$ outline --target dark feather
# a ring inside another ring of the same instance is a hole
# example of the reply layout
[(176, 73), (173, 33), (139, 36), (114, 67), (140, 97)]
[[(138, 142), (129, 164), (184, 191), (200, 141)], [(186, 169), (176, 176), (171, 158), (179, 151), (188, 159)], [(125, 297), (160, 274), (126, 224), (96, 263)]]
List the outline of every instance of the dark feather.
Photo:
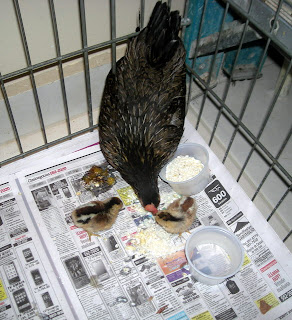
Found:
[(183, 221), (183, 218), (181, 217), (176, 217), (172, 215), (168, 212), (164, 211), (162, 211), (156, 216), (158, 217), (162, 220), (167, 221), (174, 221), (176, 222)]
[(94, 201), (94, 206), (87, 206), (81, 207), (76, 209), (76, 219), (77, 223), (83, 224), (87, 224), (92, 218), (93, 217), (90, 217), (84, 220), (84, 217), (88, 216), (89, 215), (95, 214), (94, 220), (95, 218), (96, 223), (102, 222), (106, 222), (107, 223), (112, 219), (111, 212), (114, 206), (119, 206), (123, 203), (122, 202), (119, 198), (115, 197), (111, 197), (108, 201), (101, 202), (103, 201)]
[(167, 232), (174, 233), (178, 233), (180, 234), (190, 229), (191, 226), (195, 218), (196, 214), (197, 207), (194, 199), (190, 197), (183, 196), (170, 204), (164, 211), (160, 211), (156, 214), (155, 218), (156, 222), (164, 228)]
[(94, 206), (82, 207), (79, 208), (76, 215), (77, 218), (83, 216), (90, 215), (94, 213), (95, 214), (103, 213), (108, 214), (114, 205), (119, 205), (123, 202), (118, 198), (116, 197), (112, 197), (109, 201), (106, 202), (96, 201)]
[(99, 121), (99, 132), (102, 152), (109, 163), (120, 172), (122, 176), (135, 190), (144, 206), (152, 203), (157, 207), (159, 203), (159, 194), (157, 184), (157, 177), (164, 164), (168, 161), (175, 151), (183, 133), (185, 114), (185, 49), (178, 35), (180, 20), (178, 12), (169, 13), (169, 9), (165, 3), (158, 2), (154, 9), (147, 27), (142, 30), (138, 36), (132, 39), (128, 46), (125, 56), (117, 62), (115, 75), (111, 70), (107, 77), (102, 100)]

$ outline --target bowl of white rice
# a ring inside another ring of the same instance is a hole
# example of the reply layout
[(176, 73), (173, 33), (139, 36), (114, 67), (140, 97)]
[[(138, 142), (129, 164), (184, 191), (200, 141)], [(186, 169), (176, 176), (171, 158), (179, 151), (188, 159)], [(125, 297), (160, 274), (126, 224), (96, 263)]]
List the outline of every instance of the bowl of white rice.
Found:
[(206, 187), (210, 180), (209, 165), (208, 167), (209, 157), (208, 151), (202, 145), (194, 143), (186, 143), (179, 145), (174, 155), (166, 165), (162, 169), (160, 173), (160, 178), (170, 185), (174, 191), (181, 195), (190, 196), (199, 193)]

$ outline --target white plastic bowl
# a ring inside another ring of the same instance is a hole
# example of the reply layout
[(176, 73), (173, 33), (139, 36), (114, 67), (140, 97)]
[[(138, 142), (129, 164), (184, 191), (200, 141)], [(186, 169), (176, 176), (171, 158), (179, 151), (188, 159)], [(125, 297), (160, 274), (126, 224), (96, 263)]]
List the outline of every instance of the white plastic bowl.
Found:
[[(210, 180), (209, 167), (208, 163), (209, 159), (209, 154), (205, 147), (201, 145), (194, 143), (187, 143), (183, 144), (180, 144), (177, 149), (174, 155), (166, 165), (162, 169), (160, 173), (160, 177), (171, 186), (173, 190), (177, 192), (178, 194), (188, 196), (196, 194), (202, 191), (206, 187)], [(179, 155), (183, 156), (187, 155), (201, 161), (204, 167), (199, 174), (192, 178), (181, 182), (177, 182), (169, 181), (166, 177), (166, 168), (169, 163)]]
[(195, 229), (189, 237), (186, 243), (185, 250), (186, 258), (187, 258), (191, 273), (195, 279), (202, 283), (209, 285), (215, 285), (220, 283), (237, 273), (242, 266), (244, 258), (244, 250), (238, 238), (231, 232), (223, 228), (215, 226), (202, 226)]

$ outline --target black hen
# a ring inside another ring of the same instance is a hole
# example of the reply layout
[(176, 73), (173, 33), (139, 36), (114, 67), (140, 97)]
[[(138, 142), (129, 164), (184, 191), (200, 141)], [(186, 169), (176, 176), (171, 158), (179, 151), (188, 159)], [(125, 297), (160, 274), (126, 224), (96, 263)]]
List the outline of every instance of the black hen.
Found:
[(130, 184), (136, 193), (141, 203), (146, 210), (156, 213), (160, 200), (157, 182), (158, 176), (161, 169), (175, 152), (183, 133), (185, 114), (185, 95), (186, 91), (185, 74), (185, 50), (182, 42), (178, 36), (180, 24), (180, 17), (178, 11), (171, 12), (165, 3), (157, 2), (152, 13), (147, 27), (142, 30), (139, 35), (130, 41), (125, 56), (117, 62), (116, 74), (110, 71), (106, 80), (99, 117), (99, 130), (101, 149), (106, 159), (114, 168), (118, 170), (125, 181)]

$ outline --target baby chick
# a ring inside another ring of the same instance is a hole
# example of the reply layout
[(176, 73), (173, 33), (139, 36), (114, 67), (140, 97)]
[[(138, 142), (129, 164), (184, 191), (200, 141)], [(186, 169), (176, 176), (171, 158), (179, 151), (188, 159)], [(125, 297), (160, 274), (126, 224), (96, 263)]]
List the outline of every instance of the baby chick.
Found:
[(181, 234), (189, 229), (193, 222), (195, 218), (196, 211), (197, 209), (196, 204), (194, 199), (190, 197), (182, 197), (176, 200), (169, 205), (166, 210), (159, 211), (155, 217), (156, 222), (164, 228), (167, 232), (172, 233), (177, 233)]
[(116, 197), (112, 197), (103, 201), (92, 201), (75, 209), (72, 213), (72, 217), (73, 221), (76, 226), (84, 229), (88, 234), (90, 242), (91, 240), (91, 236), (96, 234), (93, 232), (100, 231), (110, 229), (114, 223), (116, 219), (119, 212), (123, 205), (122, 201)]

